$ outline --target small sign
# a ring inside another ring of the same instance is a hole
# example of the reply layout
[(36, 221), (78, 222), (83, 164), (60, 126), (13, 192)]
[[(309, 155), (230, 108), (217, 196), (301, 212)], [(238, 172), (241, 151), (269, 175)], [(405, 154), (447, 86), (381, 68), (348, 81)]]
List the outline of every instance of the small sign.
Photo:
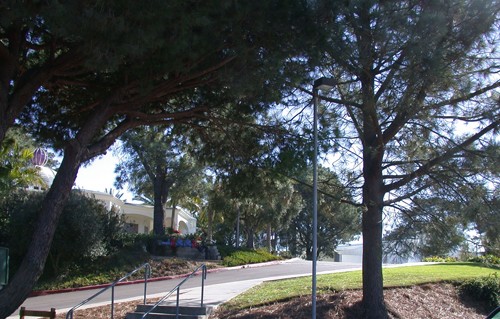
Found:
[(4, 247), (0, 247), (0, 285), (7, 285), (8, 281), (9, 271), (9, 249)]

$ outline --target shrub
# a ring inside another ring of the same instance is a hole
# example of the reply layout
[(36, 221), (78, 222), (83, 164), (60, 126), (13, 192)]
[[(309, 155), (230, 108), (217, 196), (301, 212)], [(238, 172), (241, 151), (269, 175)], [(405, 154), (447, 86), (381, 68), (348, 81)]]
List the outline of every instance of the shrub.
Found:
[(283, 259), (280, 257), (272, 254), (268, 252), (264, 249), (253, 250), (247, 249), (242, 249), (240, 250), (236, 250), (232, 252), (228, 255), (224, 257), (222, 263), (226, 266), (236, 266), (246, 264), (258, 263)]
[(494, 255), (489, 254), (489, 255), (473, 257), (468, 259), (469, 262), (474, 262), (481, 263), (489, 265), (500, 265), (500, 257), (498, 257)]
[(133, 242), (132, 246), (137, 248), (141, 247), (145, 247), (148, 252), (152, 254), (158, 254), (157, 250), (158, 242), (159, 241), (169, 241), (169, 236), (167, 235), (156, 235), (151, 233), (149, 234), (133, 234)]
[[(107, 255), (117, 250), (118, 243), (121, 239), (122, 228), (123, 224), (119, 215), (114, 211), (109, 212), (100, 202), (85, 195), (79, 191), (73, 191), (61, 214), (54, 236), (47, 262), (48, 267), (44, 270), (44, 276), (60, 275), (74, 264), (79, 264), (88, 259), (92, 261), (101, 256)], [(11, 193), (1, 205), (9, 219), (8, 230), (5, 240), (10, 249), (11, 257), (11, 272), (15, 271), (27, 250), (29, 245), (39, 210), (45, 194), (40, 192), (30, 192), (20, 191)]]
[(285, 259), (289, 259), (293, 258), (293, 257), (290, 251), (280, 251), (282, 252), (278, 252), (278, 255), (283, 258)]
[(462, 283), (459, 288), (460, 293), (465, 294), (477, 300), (481, 301), (485, 301), (489, 307), (494, 308), (500, 305), (500, 279), (497, 273), (495, 273), (487, 277), (483, 277), (469, 280)]
[(433, 256), (429, 257), (426, 257), (422, 260), (425, 262), (456, 262), (459, 260), (455, 257), (448, 257)]
[(233, 253), (239, 250), (232, 246), (222, 245), (217, 245), (217, 248), (220, 255), (223, 260), (226, 256), (230, 256)]

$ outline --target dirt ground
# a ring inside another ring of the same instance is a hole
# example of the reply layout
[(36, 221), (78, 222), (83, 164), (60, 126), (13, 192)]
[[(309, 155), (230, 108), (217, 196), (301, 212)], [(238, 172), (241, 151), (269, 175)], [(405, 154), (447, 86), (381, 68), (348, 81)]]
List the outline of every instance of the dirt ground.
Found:
[[(406, 319), (428, 319), (455, 318), (480, 319), (485, 318), (489, 311), (482, 303), (474, 302), (469, 298), (465, 298), (459, 295), (455, 287), (450, 284), (430, 284), (406, 288), (394, 288), (385, 290), (385, 298), (391, 318)], [(222, 306), (211, 315), (209, 319), (227, 319), (231, 318), (248, 319), (270, 319), (274, 318), (287, 319), (311, 318), (311, 300), (310, 296), (304, 296), (287, 301), (240, 311), (225, 310)], [(317, 304), (317, 317), (324, 319), (354, 319), (361, 318), (361, 309), (360, 304), (362, 293), (358, 290), (325, 295), (318, 295)], [(106, 306), (76, 311), (74, 318), (110, 318), (110, 307)], [(124, 319), (127, 312), (133, 311), (137, 302), (129, 302), (115, 305), (114, 318)], [(65, 314), (58, 314), (57, 319), (65, 319)], [(155, 300), (148, 300), (149, 303)]]
[[(429, 319), (454, 318), (481, 319), (485, 318), (489, 311), (483, 304), (462, 298), (457, 292), (456, 288), (450, 284), (431, 284), (406, 288), (398, 288), (386, 289), (384, 296), (391, 318), (406, 319)], [(286, 319), (311, 318), (311, 299), (309, 295), (288, 301), (238, 312), (226, 311), (222, 308), (214, 313), (210, 318), (215, 319), (231, 318), (248, 319), (268, 319), (275, 318)], [(324, 319), (356, 319), (362, 317), (361, 304), (362, 292), (357, 290), (325, 295), (319, 295), (317, 301), (317, 317)]]

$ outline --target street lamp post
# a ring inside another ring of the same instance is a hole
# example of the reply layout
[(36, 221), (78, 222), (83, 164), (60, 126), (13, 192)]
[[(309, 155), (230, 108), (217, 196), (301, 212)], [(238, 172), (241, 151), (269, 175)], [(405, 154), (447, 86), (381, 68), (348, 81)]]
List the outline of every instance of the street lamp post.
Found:
[(318, 204), (317, 193), (318, 195), (317, 184), (317, 170), (318, 166), (317, 162), (318, 152), (318, 115), (319, 91), (329, 91), (335, 84), (333, 79), (323, 77), (314, 81), (313, 86), (313, 137), (314, 141), (313, 168), (313, 238), (312, 283), (312, 319), (316, 319), (316, 299), (317, 255), (317, 235), (318, 221), (317, 223), (318, 215), (317, 208)]

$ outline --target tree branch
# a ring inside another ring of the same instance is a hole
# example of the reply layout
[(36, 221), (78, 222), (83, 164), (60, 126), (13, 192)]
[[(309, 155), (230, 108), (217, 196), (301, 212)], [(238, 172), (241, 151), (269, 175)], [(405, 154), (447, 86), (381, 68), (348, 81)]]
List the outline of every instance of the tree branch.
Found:
[(500, 123), (500, 118), (488, 125), (477, 133), (468, 138), (461, 143), (451, 148), (447, 151), (441, 155), (430, 160), (419, 168), (413, 172), (400, 179), (399, 181), (389, 184), (384, 187), (384, 192), (388, 192), (392, 190), (396, 189), (408, 183), (414, 179), (418, 177), (422, 176), (428, 173), (431, 168), (447, 160), (457, 153), (473, 143), (479, 139), (486, 134), (496, 129)]
[(500, 81), (498, 81), (488, 86), (482, 88), (478, 90), (462, 96), (457, 98), (446, 100), (429, 106), (428, 109), (434, 109), (439, 108), (443, 106), (449, 105), (453, 105), (458, 103), (467, 101), (473, 98), (474, 97), (481, 95), (496, 88), (500, 87)]

